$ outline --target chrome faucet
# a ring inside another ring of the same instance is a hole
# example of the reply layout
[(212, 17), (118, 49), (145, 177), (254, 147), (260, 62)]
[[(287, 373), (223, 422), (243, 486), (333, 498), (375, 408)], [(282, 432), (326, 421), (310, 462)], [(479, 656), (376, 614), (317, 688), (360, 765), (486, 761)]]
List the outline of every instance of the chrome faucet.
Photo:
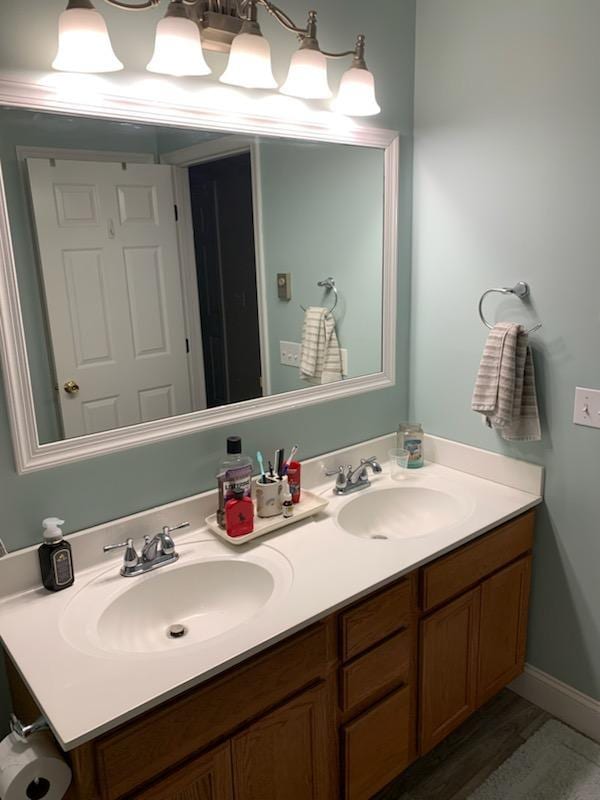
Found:
[(344, 466), (339, 466), (335, 471), (327, 471), (326, 475), (331, 476), (336, 475), (336, 481), (334, 489), (334, 493), (340, 495), (348, 494), (366, 488), (371, 485), (368, 475), (368, 469), (370, 468), (374, 474), (379, 474), (383, 471), (381, 466), (375, 456), (367, 459), (361, 459), (359, 466), (353, 469), (352, 465)]
[(2, 540), (0, 538), (0, 559), (8, 554), (8, 551)]
[(175, 544), (171, 536), (171, 532), (189, 527), (189, 522), (170, 528), (166, 525), (155, 537), (145, 536), (141, 556), (136, 550), (133, 539), (129, 538), (123, 543), (105, 546), (103, 549), (105, 553), (117, 549), (125, 548), (124, 560), (120, 573), (123, 577), (134, 577), (175, 562), (180, 557), (175, 548)]

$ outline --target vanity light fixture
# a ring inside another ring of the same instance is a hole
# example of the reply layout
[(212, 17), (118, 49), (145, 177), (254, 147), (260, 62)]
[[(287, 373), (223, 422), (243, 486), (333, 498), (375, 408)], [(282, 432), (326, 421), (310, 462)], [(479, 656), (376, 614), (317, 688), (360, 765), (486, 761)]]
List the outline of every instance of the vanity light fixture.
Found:
[(248, 7), (248, 16), (243, 23), (239, 34), (233, 39), (227, 68), (219, 80), (224, 83), (251, 89), (276, 89), (278, 85), (274, 77), (272, 69), (270, 44), (262, 34), (257, 18), (257, 0), (250, 0)]
[[(212, 50), (230, 54), (227, 67), (219, 79), (223, 83), (253, 89), (276, 89), (278, 85), (273, 74), (270, 43), (262, 34), (258, 19), (258, 9), (262, 8), (284, 28), (297, 36), (300, 43), (299, 49), (293, 54), (287, 78), (280, 90), (284, 94), (308, 100), (326, 100), (332, 97), (328, 74), (328, 60), (353, 57), (352, 65), (343, 75), (338, 96), (333, 106), (336, 111), (349, 116), (368, 116), (378, 114), (381, 110), (376, 98), (374, 76), (367, 68), (365, 58), (365, 35), (359, 35), (354, 49), (336, 53), (322, 50), (317, 39), (317, 12), (311, 10), (305, 27), (298, 27), (289, 15), (269, 0), (170, 0), (165, 16), (157, 25), (154, 54), (147, 67), (149, 71), (178, 77), (208, 75), (211, 71), (205, 59), (203, 50)], [(89, 0), (69, 0), (67, 8), (61, 15), (59, 23), (59, 50), (53, 65), (55, 69), (77, 72), (105, 72), (124, 68), (113, 52), (106, 24)], [(108, 4), (124, 10), (135, 11), (156, 8), (162, 0), (146, 0), (131, 4), (118, 0), (105, 0)]]
[(165, 15), (158, 23), (156, 30), (154, 55), (147, 66), (147, 71), (180, 77), (187, 76), (203, 76), (208, 75), (212, 72), (205, 59), (202, 46), (199, 25), (190, 18), (186, 5), (182, 0), (171, 0)]
[(111, 72), (123, 69), (123, 65), (114, 53), (106, 24), (102, 16), (94, 7), (90, 0), (69, 0), (66, 10), (61, 13), (59, 20), (58, 51), (52, 66), (56, 70), (73, 72), (92, 73)]

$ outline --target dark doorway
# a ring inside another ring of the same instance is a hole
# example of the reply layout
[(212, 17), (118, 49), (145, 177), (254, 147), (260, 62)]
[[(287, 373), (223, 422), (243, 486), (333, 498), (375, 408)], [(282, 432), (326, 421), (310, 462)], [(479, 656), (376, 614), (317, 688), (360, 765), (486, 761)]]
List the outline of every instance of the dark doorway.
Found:
[(255, 398), (262, 396), (260, 342), (256, 270), (251, 158), (249, 152), (190, 167), (189, 173), (205, 371), (207, 404), (210, 408)]

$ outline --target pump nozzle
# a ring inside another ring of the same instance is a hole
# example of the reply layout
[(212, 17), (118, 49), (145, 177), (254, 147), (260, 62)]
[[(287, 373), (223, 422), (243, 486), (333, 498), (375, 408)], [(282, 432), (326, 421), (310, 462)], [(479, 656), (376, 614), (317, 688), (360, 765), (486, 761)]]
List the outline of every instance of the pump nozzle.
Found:
[(44, 529), (44, 539), (53, 540), (57, 540), (62, 539), (63, 533), (60, 527), (64, 524), (65, 521), (55, 517), (44, 519), (42, 524)]

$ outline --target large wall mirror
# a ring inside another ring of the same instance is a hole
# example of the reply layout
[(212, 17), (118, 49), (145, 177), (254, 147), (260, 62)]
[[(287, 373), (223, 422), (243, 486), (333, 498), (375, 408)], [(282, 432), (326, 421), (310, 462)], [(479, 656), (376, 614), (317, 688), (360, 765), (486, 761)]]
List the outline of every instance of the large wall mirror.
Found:
[(394, 298), (387, 297), (395, 285), (395, 232), (397, 139), (383, 131), (364, 144), (347, 133), (339, 140), (261, 135), (260, 124), (242, 125), (238, 131), (111, 118), (4, 105), (0, 110), (0, 162), (3, 176), (2, 281), (3, 346), (7, 387), (18, 467), (27, 471), (165, 438), (307, 402), (317, 402), (393, 383)]

